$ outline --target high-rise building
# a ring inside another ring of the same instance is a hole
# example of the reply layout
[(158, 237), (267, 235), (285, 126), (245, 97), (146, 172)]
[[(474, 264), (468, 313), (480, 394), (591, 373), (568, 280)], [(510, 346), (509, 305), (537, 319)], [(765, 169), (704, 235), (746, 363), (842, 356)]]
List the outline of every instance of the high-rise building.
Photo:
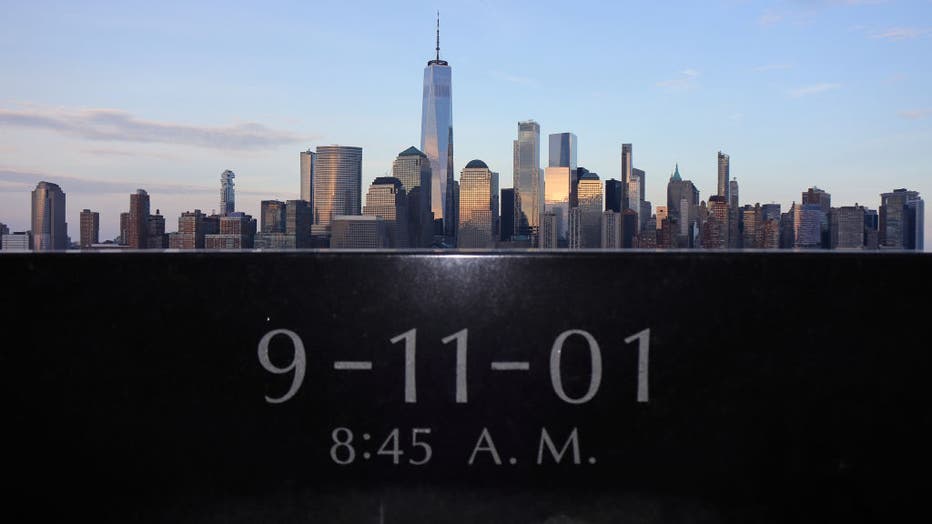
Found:
[(676, 163), (674, 172), (670, 176), (667, 188), (667, 206), (670, 219), (676, 226), (677, 244), (683, 247), (694, 247), (690, 231), (696, 229), (698, 220), (697, 213), (700, 197), (699, 192), (691, 180), (683, 180)]
[(527, 230), (518, 232), (519, 234), (533, 236), (537, 235), (544, 197), (542, 187), (540, 160), (540, 125), (533, 120), (518, 122), (518, 139), (514, 141), (514, 156), (515, 160), (514, 173), (514, 186), (521, 196), (521, 208), (527, 223)]
[(571, 185), (574, 178), (571, 174), (575, 171), (568, 167), (547, 167), (545, 171), (544, 196), (544, 213), (553, 213), (556, 224), (556, 233), (558, 244), (551, 247), (564, 247), (567, 241), (570, 201)]
[(866, 249), (873, 250), (879, 249), (879, 215), (878, 210), (874, 210), (865, 208), (865, 215), (864, 244)]
[[(630, 197), (628, 193), (630, 180), (631, 180), (633, 167), (633, 145), (629, 143), (627, 144), (622, 144), (621, 167), (621, 178), (623, 195), (622, 196), (622, 201), (624, 208), (629, 209)], [(639, 213), (639, 207), (634, 210)]]
[(316, 153), (309, 149), (300, 153), (300, 199), (308, 202), (313, 208), (313, 194), (314, 170), (316, 159)]
[(501, 190), (501, 210), (500, 233), (500, 240), (504, 242), (510, 241), (512, 237), (516, 234), (516, 203), (515, 190), (512, 188), (505, 188)]
[(194, 211), (182, 213), (178, 221), (178, 231), (169, 235), (169, 247), (173, 249), (189, 250), (205, 248), (205, 236), (208, 234), (215, 234), (219, 233), (219, 217), (208, 217), (197, 208)]
[(457, 237), (457, 246), (463, 248), (494, 248), (493, 194), (498, 192), (497, 181), (486, 164), (480, 160), (471, 160), (460, 173), (459, 220), (459, 229)]
[(392, 176), (398, 179), (407, 193), (407, 224), (410, 247), (430, 247), (433, 241), (434, 217), (431, 208), (431, 181), (432, 175), (430, 159), (424, 153), (412, 146), (399, 154), (393, 163)]
[(655, 222), (655, 226), (657, 230), (661, 229), (662, 223), (663, 221), (669, 218), (668, 206), (657, 206), (656, 211)]
[(724, 249), (729, 247), (729, 206), (726, 197), (716, 195), (709, 198), (708, 207), (708, 220), (703, 224), (702, 231), (702, 247), (706, 249)]
[(790, 249), (794, 247), (795, 239), (795, 226), (794, 221), (796, 204), (794, 201), (787, 212), (781, 214), (779, 225), (779, 249)]
[(628, 201), (626, 205), (626, 209), (631, 209), (635, 211), (638, 217), (638, 227), (640, 228), (644, 222), (641, 218), (641, 203), (643, 199), (641, 191), (641, 181), (633, 172), (628, 181), (627, 190)]
[(148, 193), (142, 189), (138, 189), (136, 192), (130, 195), (130, 206), (127, 224), (127, 234), (126, 245), (133, 249), (144, 249), (148, 248), (148, 223), (150, 212), (150, 201)]
[(729, 223), (729, 248), (736, 249), (739, 247), (742, 240), (740, 232), (741, 228), (741, 222), (743, 218), (739, 205), (739, 200), (738, 183), (736, 179), (732, 179), (729, 183), (729, 210), (730, 214)]
[(548, 167), (565, 167), (574, 170), (578, 167), (577, 160), (577, 137), (574, 133), (565, 132), (565, 133), (549, 134), (549, 158)]
[(260, 231), (263, 233), (284, 233), (286, 220), (286, 203), (278, 200), (262, 200), (260, 203)]
[(312, 208), (309, 202), (302, 199), (300, 200), (288, 200), (285, 205), (285, 225), (284, 232), (289, 238), (288, 242), (291, 243), (291, 238), (293, 238), (294, 247), (298, 249), (311, 248), (311, 236)]
[[(421, 149), (427, 156), (430, 162), (432, 180), (430, 193), (431, 199), (431, 208), (435, 220), (443, 221), (456, 213), (451, 192), (454, 179), (453, 157), (452, 90), (451, 69), (448, 62), (439, 58), (439, 17), (438, 15), (437, 30), (436, 57), (427, 63), (424, 72), (423, 97), (422, 102)], [(447, 220), (443, 224), (443, 235), (451, 238), (455, 236), (454, 224)]]
[(818, 187), (810, 187), (807, 191), (802, 193), (802, 205), (810, 204), (819, 206), (821, 211), (820, 220), (819, 247), (826, 249), (831, 248), (831, 227), (830, 222), (831, 200), (831, 195)]
[(146, 246), (147, 249), (164, 249), (169, 247), (169, 239), (165, 232), (165, 222), (164, 218), (161, 214), (158, 208), (154, 215), (149, 215), (147, 219)]
[(623, 234), (622, 213), (610, 209), (606, 209), (601, 216), (600, 228), (601, 236), (600, 246), (604, 249), (619, 249), (623, 247)]
[(729, 187), (730, 173), (730, 156), (719, 151), (717, 159), (718, 161), (718, 175), (717, 196), (726, 197), (725, 203), (730, 203)]
[(795, 206), (793, 215), (794, 247), (807, 249), (820, 248), (822, 244), (821, 224), (825, 221), (823, 218), (824, 214), (821, 206), (816, 203), (806, 203)]
[(623, 203), (622, 199), (624, 194), (621, 181), (613, 179), (605, 180), (605, 208), (607, 210), (619, 213), (623, 210)]
[(234, 212), (229, 215), (219, 217), (219, 233), (205, 235), (205, 249), (253, 249), (257, 226), (256, 221), (251, 216), (241, 212)]
[(330, 241), (330, 247), (336, 249), (383, 249), (389, 247), (389, 236), (385, 222), (381, 217), (370, 215), (355, 216), (343, 215), (333, 216), (332, 223), (332, 233)]
[(366, 196), (366, 203), (363, 209), (363, 215), (378, 216), (384, 220), (389, 236), (389, 248), (405, 248), (410, 247), (408, 242), (407, 215), (408, 205), (403, 184), (400, 180), (394, 177), (378, 177), (371, 183)]
[(741, 245), (739, 247), (746, 249), (760, 249), (762, 240), (762, 213), (760, 203), (754, 206), (746, 205), (741, 211), (742, 215), (741, 226)]
[(762, 222), (772, 219), (779, 221), (781, 216), (781, 205), (777, 203), (771, 203), (767, 204), (763, 204), (761, 207), (761, 218)]
[(573, 222), (575, 216), (575, 223), (569, 225), (568, 241), (570, 248), (599, 248), (601, 244), (601, 217), (604, 210), (603, 201), (603, 184), (596, 173), (585, 172), (577, 182), (577, 192), (578, 206), (570, 210), (571, 216), (570, 221)]
[(83, 209), (80, 215), (80, 246), (83, 248), (88, 248), (95, 244), (99, 244), (99, 212), (93, 212), (89, 209)]
[(227, 216), (235, 211), (235, 202), (234, 181), (235, 175), (233, 171), (229, 170), (224, 170), (221, 176), (220, 216)]
[(865, 244), (865, 207), (856, 205), (854, 206), (846, 206), (831, 209), (832, 218), (831, 222), (832, 226), (832, 249), (863, 249)]
[(555, 213), (549, 211), (545, 211), (542, 216), (539, 237), (539, 247), (542, 249), (554, 249), (560, 247), (558, 235), (559, 220)]
[(342, 215), (361, 215), (362, 148), (358, 147), (331, 145), (333, 146), (317, 146), (314, 174), (312, 209), (313, 215), (313, 225), (318, 227), (321, 234), (326, 234), (333, 216)]
[(0, 244), (2, 244), (2, 240), (4, 235), (6, 235), (10, 234), (9, 228), (6, 224), (0, 223)]
[(129, 242), (129, 224), (130, 216), (129, 212), (122, 212), (120, 215), (120, 228), (119, 245), (127, 246)]
[(635, 210), (627, 209), (622, 214), (622, 248), (630, 249), (638, 247), (638, 214)]
[(881, 194), (881, 204), (879, 212), (879, 247), (889, 249), (899, 249), (920, 250), (924, 249), (924, 203), (918, 192), (901, 188), (888, 193)]
[(33, 249), (37, 251), (47, 251), (66, 250), (68, 246), (66, 215), (66, 195), (57, 184), (41, 181), (32, 192), (32, 217), (31, 217)]

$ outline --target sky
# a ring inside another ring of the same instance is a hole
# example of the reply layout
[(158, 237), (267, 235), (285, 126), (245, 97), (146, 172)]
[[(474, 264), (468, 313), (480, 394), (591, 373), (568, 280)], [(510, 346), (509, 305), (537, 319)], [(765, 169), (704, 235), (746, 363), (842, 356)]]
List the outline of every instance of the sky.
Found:
[[(246, 2), (0, 1), (0, 221), (15, 231), (29, 229), (30, 192), (41, 179), (59, 184), (66, 194), (69, 234), (76, 240), (82, 208), (100, 211), (101, 240), (118, 236), (119, 213), (129, 210), (129, 193), (143, 187), (173, 232), (181, 211), (219, 209), (221, 171), (236, 172), (237, 209), (258, 217), (260, 200), (299, 198), (299, 152), (320, 145), (350, 145), (363, 147), (363, 193), (375, 177), (389, 174), (395, 155), (412, 145), (419, 146), (423, 68), (433, 56), (437, 9), (441, 17), (441, 55), (452, 67), (455, 170), (479, 158), (501, 174), (501, 187), (512, 187), (512, 148), (518, 121), (533, 119), (541, 125), (541, 163), (546, 166), (548, 133), (571, 132), (577, 134), (579, 164), (607, 179), (620, 177), (621, 143), (633, 143), (634, 166), (646, 171), (646, 198), (664, 206), (666, 183), (677, 162), (683, 178), (693, 180), (705, 200), (716, 188), (718, 150), (731, 155), (731, 175), (739, 181), (740, 204), (779, 202), (785, 211), (810, 186), (829, 191), (834, 206), (861, 204), (877, 209), (881, 193), (904, 187), (932, 197), (932, 0), (826, 0), (662, 2), (546, 1)], [(928, 227), (925, 245), (932, 245), (932, 227)]]

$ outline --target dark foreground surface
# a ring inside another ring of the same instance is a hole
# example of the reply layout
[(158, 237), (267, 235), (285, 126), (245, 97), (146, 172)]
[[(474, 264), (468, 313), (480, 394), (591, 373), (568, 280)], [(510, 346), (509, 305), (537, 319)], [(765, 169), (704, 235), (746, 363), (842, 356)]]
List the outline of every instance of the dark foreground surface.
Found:
[(887, 522), (904, 517), (926, 519), (932, 439), (932, 352), (928, 343), (932, 258), (922, 255), (703, 253), (433, 255), (318, 253), (0, 255), (0, 307), (4, 328), (1, 358), (6, 521), (91, 518), (99, 522), (530, 522)]

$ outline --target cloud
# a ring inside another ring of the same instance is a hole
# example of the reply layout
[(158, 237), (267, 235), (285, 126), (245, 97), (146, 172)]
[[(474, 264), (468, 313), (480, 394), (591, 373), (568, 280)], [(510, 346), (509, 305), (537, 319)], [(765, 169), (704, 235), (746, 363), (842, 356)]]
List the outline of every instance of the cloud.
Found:
[[(32, 191), (39, 181), (48, 181), (60, 185), (65, 193), (88, 194), (100, 195), (105, 194), (130, 194), (141, 188), (145, 189), (151, 194), (184, 195), (196, 194), (215, 195), (219, 193), (219, 186), (213, 187), (181, 184), (151, 183), (124, 181), (119, 182), (45, 173), (39, 173), (0, 168), (0, 192), (13, 193)], [(237, 190), (237, 195), (266, 195), (266, 192)]]
[(159, 143), (229, 150), (260, 150), (308, 140), (314, 137), (303, 137), (291, 132), (272, 129), (261, 124), (249, 122), (222, 127), (201, 126), (141, 119), (127, 112), (114, 109), (85, 109), (39, 108), (32, 106), (20, 110), (0, 109), (0, 127), (11, 127), (45, 129), (88, 140), (116, 141), (146, 143)]
[(871, 38), (898, 41), (917, 38), (923, 36), (932, 32), (932, 29), (926, 28), (904, 27), (894, 27), (878, 32), (871, 33)]
[(758, 19), (758, 24), (762, 26), (771, 26), (783, 21), (784, 15), (775, 12), (771, 10), (766, 10)]
[(932, 116), (932, 109), (914, 109), (912, 110), (907, 110), (901, 111), (897, 113), (900, 117), (907, 119), (914, 120), (922, 119), (927, 117)]
[(785, 63), (779, 63), (777, 64), (770, 64), (758, 66), (753, 68), (753, 71), (758, 72), (765, 72), (779, 70), (786, 70), (795, 67), (791, 64)]
[(688, 68), (679, 73), (679, 77), (670, 80), (662, 81), (656, 83), (657, 87), (665, 88), (671, 90), (688, 90), (696, 87), (696, 79), (701, 75), (696, 69)]
[(97, 148), (93, 149), (87, 149), (82, 152), (90, 155), (102, 157), (115, 157), (130, 158), (147, 157), (165, 160), (178, 160), (177, 156), (165, 153), (148, 152), (137, 150), (126, 150), (103, 148)]
[(817, 84), (793, 89), (788, 92), (790, 96), (797, 98), (815, 94), (821, 93), (838, 89), (842, 87), (841, 84), (835, 83), (821, 83)]

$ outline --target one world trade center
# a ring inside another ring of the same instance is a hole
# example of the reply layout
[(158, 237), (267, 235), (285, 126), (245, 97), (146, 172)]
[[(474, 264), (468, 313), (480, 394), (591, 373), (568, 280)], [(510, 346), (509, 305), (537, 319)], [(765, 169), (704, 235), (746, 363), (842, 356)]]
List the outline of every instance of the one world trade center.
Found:
[(421, 136), (421, 149), (429, 159), (432, 172), (431, 187), (431, 207), (435, 221), (442, 223), (442, 231), (435, 227), (435, 235), (441, 232), (446, 239), (453, 239), (456, 229), (456, 212), (454, 205), (452, 98), (451, 69), (447, 61), (439, 59), (439, 16), (438, 14), (437, 31), (436, 58), (428, 62), (424, 72)]

